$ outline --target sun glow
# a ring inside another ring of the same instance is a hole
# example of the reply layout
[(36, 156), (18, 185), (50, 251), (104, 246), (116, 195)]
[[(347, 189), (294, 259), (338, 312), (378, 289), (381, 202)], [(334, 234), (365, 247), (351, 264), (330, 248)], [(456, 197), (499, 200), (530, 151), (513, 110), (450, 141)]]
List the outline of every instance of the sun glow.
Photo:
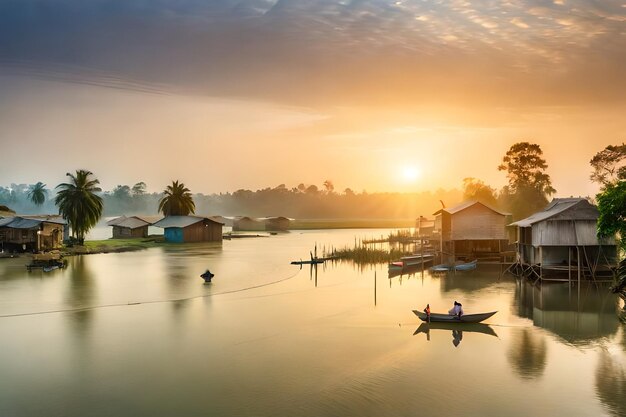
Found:
[(420, 176), (421, 173), (417, 167), (413, 166), (404, 166), (401, 171), (401, 175), (404, 181), (409, 182), (413, 182), (417, 180)]

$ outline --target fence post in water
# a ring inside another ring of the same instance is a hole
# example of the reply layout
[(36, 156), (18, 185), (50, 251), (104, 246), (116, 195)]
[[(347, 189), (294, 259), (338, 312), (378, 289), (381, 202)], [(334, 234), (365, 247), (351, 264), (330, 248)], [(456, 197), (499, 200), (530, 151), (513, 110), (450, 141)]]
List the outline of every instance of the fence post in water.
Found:
[(374, 297), (375, 307), (377, 304), (377, 300), (376, 283), (376, 272), (375, 270), (374, 283)]

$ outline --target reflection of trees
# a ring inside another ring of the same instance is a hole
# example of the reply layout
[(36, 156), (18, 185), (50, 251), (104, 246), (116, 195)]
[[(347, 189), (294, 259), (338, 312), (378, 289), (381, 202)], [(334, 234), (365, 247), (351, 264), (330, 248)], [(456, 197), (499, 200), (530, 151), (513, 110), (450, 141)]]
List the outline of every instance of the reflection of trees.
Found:
[(508, 358), (513, 368), (520, 377), (524, 379), (532, 379), (541, 376), (546, 366), (547, 347), (543, 336), (529, 328), (525, 328), (520, 331), (512, 333), (512, 343), (508, 354)]
[[(81, 308), (93, 305), (94, 295), (94, 278), (92, 273), (87, 266), (87, 262), (85, 256), (79, 255), (70, 258), (68, 267), (69, 279), (69, 285), (67, 293), (67, 303), (73, 308)], [(68, 314), (77, 332), (83, 333), (87, 330), (93, 315), (93, 310), (87, 309)]]
[(598, 366), (596, 370), (596, 392), (598, 397), (607, 408), (612, 415), (619, 416), (626, 416), (626, 371), (622, 363), (615, 360), (608, 351), (602, 349), (599, 354)]

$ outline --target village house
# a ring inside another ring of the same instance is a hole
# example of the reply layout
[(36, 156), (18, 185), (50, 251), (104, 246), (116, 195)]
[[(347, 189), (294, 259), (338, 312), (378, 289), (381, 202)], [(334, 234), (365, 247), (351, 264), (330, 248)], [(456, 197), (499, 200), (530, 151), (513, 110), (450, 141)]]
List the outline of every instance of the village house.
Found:
[(499, 260), (508, 245), (506, 226), (509, 214), (497, 210), (477, 201), (467, 201), (453, 207), (442, 209), (434, 213), (435, 217), (433, 233), (437, 236), (440, 251), (443, 258), (453, 261), (457, 259), (471, 260), (478, 259), (490, 259)]
[(162, 218), (159, 216), (133, 216), (129, 217), (121, 216), (108, 221), (107, 225), (112, 226), (112, 238), (116, 239), (131, 238), (143, 238), (148, 237), (149, 231), (149, 226)]
[(266, 230), (265, 227), (265, 222), (259, 219), (254, 218), (246, 216), (241, 216), (235, 218), (233, 222), (232, 231), (262, 231)]
[(617, 247), (614, 237), (599, 239), (597, 235), (597, 222), (599, 215), (598, 208), (583, 198), (555, 198), (544, 210), (534, 214), (527, 218), (511, 224), (517, 249), (517, 267), (522, 274), (542, 279), (561, 280), (571, 280), (574, 273), (577, 280), (583, 277), (593, 278), (612, 277), (613, 271), (617, 264)]
[(264, 223), (266, 231), (287, 231), (290, 225), (291, 219), (281, 216), (276, 217), (267, 217), (258, 219)]
[(190, 215), (188, 216), (167, 216), (161, 220), (153, 224), (153, 226), (163, 228), (166, 242), (179, 243), (206, 242), (222, 242), (222, 228), (223, 224), (209, 218)]
[(63, 218), (57, 215), (41, 215), (39, 216), (16, 216), (0, 218), (0, 250), (12, 252), (38, 252), (56, 249), (60, 248), (65, 240), (69, 237), (69, 228)]

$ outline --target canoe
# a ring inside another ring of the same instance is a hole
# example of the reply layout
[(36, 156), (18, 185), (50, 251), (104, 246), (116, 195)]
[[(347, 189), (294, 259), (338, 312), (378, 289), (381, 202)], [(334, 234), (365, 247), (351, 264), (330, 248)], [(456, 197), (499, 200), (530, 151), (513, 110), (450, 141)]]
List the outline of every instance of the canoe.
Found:
[(397, 262), (393, 262), (389, 263), (388, 268), (390, 270), (400, 270), (405, 267), (404, 266), (403, 262), (399, 261), (395, 261)]
[(451, 268), (449, 265), (445, 264), (438, 264), (428, 269), (432, 272), (446, 272), (450, 270)]
[(401, 261), (404, 266), (410, 266), (417, 265), (419, 264), (428, 262), (433, 260), (434, 256), (433, 254), (413, 254), (415, 255), (405, 256), (400, 258), (400, 263)]
[(487, 324), (477, 323), (456, 323), (434, 322), (429, 323), (421, 323), (419, 327), (415, 331), (413, 335), (421, 333), (427, 333), (431, 330), (445, 330), (469, 332), (476, 333), (480, 333), (492, 336), (498, 337), (497, 333)]
[(477, 260), (476, 260), (466, 263), (459, 264), (454, 266), (455, 270), (460, 271), (467, 271), (476, 269), (477, 264)]
[[(450, 315), (446, 313), (431, 313), (430, 322), (459, 323), (478, 323), (489, 318), (498, 312), (494, 311), (492, 312), (472, 314), (465, 314), (460, 317)], [(413, 310), (414, 314), (415, 314), (423, 321), (427, 320), (426, 314), (423, 311)]]
[(292, 261), (291, 264), (294, 265), (314, 264), (319, 264), (324, 263), (324, 260), (320, 259), (311, 259), (313, 260), (308, 260)]

